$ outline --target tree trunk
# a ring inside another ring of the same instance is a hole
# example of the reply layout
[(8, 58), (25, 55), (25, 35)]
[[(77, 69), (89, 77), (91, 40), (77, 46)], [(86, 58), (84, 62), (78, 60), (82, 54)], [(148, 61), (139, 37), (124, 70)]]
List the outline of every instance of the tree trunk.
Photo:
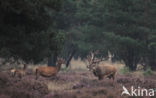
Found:
[(56, 51), (48, 60), (48, 66), (56, 66), (57, 58), (58, 55)]
[(127, 61), (123, 61), (125, 62), (125, 66), (130, 67), (128, 68), (132, 71), (135, 71), (137, 67), (137, 64), (133, 62), (135, 61), (133, 61), (129, 60), (125, 60)]
[(70, 62), (75, 54), (75, 52), (77, 51), (73, 50), (67, 61), (66, 66), (67, 67), (69, 67)]
[(149, 65), (153, 71), (156, 71), (156, 62), (155, 58), (153, 59), (152, 57), (149, 61)]

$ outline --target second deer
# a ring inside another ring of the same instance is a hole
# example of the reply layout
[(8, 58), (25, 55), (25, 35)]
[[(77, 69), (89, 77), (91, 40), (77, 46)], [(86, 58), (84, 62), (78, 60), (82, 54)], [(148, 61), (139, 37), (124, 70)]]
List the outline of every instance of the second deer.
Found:
[(57, 59), (57, 64), (54, 68), (54, 66), (44, 66), (36, 68), (36, 80), (38, 79), (38, 75), (39, 77), (40, 75), (46, 77), (54, 76), (60, 71), (61, 65), (65, 63), (64, 59), (60, 58)]
[(26, 71), (27, 66), (28, 65), (24, 64), (23, 69), (12, 69), (10, 70), (11, 74), (13, 77), (17, 75), (17, 76), (21, 78), (26, 75), (25, 69)]

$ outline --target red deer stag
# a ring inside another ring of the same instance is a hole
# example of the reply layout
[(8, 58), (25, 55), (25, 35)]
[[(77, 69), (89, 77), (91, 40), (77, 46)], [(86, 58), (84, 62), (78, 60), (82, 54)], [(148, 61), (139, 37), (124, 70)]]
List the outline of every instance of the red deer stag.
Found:
[(117, 71), (115, 67), (111, 65), (107, 66), (109, 65), (99, 65), (100, 62), (104, 60), (102, 59), (96, 59), (95, 61), (94, 53), (92, 52), (91, 51), (90, 56), (87, 57), (89, 64), (88, 66), (87, 64), (87, 68), (91, 71), (92, 71), (95, 76), (98, 77), (99, 80), (101, 80), (106, 77), (110, 79), (112, 78), (114, 81), (116, 72)]
[(64, 59), (60, 58), (58, 58), (57, 60), (57, 64), (54, 68), (54, 66), (46, 66), (38, 67), (36, 70), (36, 80), (38, 79), (38, 75), (39, 77), (40, 75), (46, 77), (54, 76), (60, 71), (61, 65), (65, 63)]
[(13, 77), (17, 75), (17, 76), (21, 78), (27, 73), (25, 72), (27, 65), (25, 63), (23, 69), (15, 69), (15, 68), (10, 70), (11, 74)]

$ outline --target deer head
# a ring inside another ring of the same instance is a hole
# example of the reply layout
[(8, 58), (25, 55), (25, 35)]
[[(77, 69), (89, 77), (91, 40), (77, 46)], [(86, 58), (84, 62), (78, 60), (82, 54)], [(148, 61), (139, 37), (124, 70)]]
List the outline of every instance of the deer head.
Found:
[(94, 51), (96, 52), (90, 52), (90, 55), (87, 56), (87, 59), (89, 63), (87, 66), (88, 70), (92, 71), (102, 60), (103, 62), (103, 60), (102, 56), (100, 59), (96, 58), (95, 59), (95, 54), (99, 53), (99, 51)]
[(65, 60), (62, 58), (57, 58), (57, 63), (58, 65), (65, 64)]

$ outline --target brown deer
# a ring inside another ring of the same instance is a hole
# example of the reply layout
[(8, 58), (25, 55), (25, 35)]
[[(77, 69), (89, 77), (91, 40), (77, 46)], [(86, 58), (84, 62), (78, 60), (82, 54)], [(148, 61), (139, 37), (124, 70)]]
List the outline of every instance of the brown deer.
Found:
[(58, 58), (57, 61), (57, 63), (55, 67), (53, 66), (44, 66), (36, 68), (36, 80), (38, 79), (38, 75), (39, 77), (40, 75), (46, 77), (54, 76), (60, 71), (61, 65), (65, 63), (64, 59), (60, 58)]
[(21, 78), (25, 75), (26, 75), (26, 70), (25, 72), (27, 65), (25, 63), (23, 69), (15, 69), (15, 68), (10, 70), (12, 76), (15, 77), (16, 75)]
[(10, 70), (10, 74), (13, 78), (15, 76), (15, 72), (16, 70), (17, 69), (13, 68)]
[(113, 66), (108, 65), (110, 66), (107, 65), (99, 65), (100, 62), (104, 60), (102, 59), (95, 59), (94, 54), (94, 52), (91, 52), (90, 56), (87, 57), (89, 64), (88, 66), (87, 64), (87, 68), (91, 71), (92, 71), (95, 76), (98, 77), (99, 80), (101, 80), (106, 77), (110, 79), (112, 78), (114, 80), (115, 79), (115, 75), (117, 71), (115, 67)]

